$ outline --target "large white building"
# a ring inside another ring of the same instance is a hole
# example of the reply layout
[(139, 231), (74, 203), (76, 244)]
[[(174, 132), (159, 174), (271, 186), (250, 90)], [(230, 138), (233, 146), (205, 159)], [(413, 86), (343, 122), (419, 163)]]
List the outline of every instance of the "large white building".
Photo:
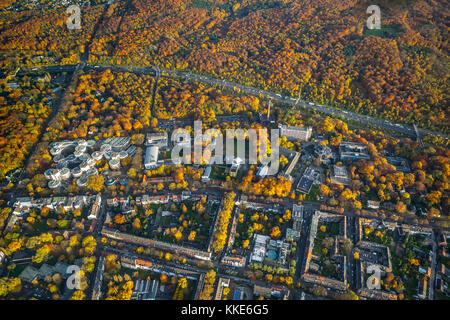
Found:
[(253, 261), (262, 263), (264, 261), (266, 254), (266, 248), (267, 242), (271, 239), (269, 238), (271, 237), (258, 234), (254, 234), (254, 245), (253, 250), (250, 257), (250, 262), (254, 262)]
[(285, 136), (289, 140), (299, 140), (308, 141), (310, 138), (312, 134), (312, 127), (297, 127), (282, 125), (280, 123), (279, 127), (280, 131), (280, 135), (281, 137)]
[(91, 209), (90, 213), (88, 217), (89, 220), (96, 219), (97, 219), (100, 212), (101, 206), (101, 198), (100, 194), (97, 194), (95, 201)]
[(330, 176), (331, 182), (332, 184), (351, 185), (351, 180), (347, 171), (347, 170), (346, 166), (340, 166), (334, 165), (333, 168), (332, 172)]
[(161, 133), (148, 133), (146, 136), (146, 145), (149, 146), (157, 146), (161, 148), (166, 148), (168, 145), (168, 138), (167, 133), (163, 132)]
[(159, 148), (160, 147), (154, 146), (149, 146), (151, 147), (147, 147), (145, 156), (144, 165), (145, 169), (149, 170), (150, 169), (157, 167)]

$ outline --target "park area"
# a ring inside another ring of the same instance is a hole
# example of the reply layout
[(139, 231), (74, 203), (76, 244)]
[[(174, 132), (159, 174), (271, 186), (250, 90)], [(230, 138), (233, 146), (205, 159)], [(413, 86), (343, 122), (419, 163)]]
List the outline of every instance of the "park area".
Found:
[(112, 207), (110, 215), (111, 219), (109, 226), (122, 232), (145, 238), (159, 240), (164, 242), (190, 246), (199, 249), (207, 249), (214, 219), (218, 211), (220, 203), (218, 200), (208, 200), (205, 196), (198, 199), (190, 199), (179, 202), (159, 203), (151, 203), (147, 205), (135, 205), (126, 207), (120, 206)]

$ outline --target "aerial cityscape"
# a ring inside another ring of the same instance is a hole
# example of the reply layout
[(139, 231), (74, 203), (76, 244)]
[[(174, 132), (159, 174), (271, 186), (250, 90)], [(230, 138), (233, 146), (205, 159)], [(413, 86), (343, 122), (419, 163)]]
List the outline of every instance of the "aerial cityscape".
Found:
[(284, 300), (450, 300), (450, 179), (449, 5), (444, 0), (403, 0), (397, 1), (331, 0), (0, 0), (0, 300), (183, 300), (192, 302), (181, 314), (208, 314), (209, 310), (196, 309), (195, 300), (225, 300), (237, 302)]

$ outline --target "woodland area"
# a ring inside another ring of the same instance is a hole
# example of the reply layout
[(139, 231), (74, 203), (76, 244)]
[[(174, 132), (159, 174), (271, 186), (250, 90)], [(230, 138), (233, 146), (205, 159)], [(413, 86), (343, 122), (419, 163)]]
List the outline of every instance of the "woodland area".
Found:
[(45, 81), (38, 81), (24, 76), (19, 82), (20, 86), (16, 88), (8, 83), (4, 80), (0, 82), (0, 180), (4, 179), (7, 173), (20, 167), (33, 146), (37, 142), (42, 129), (42, 125), (49, 116), (51, 112), (51, 108), (52, 98), (56, 95), (52, 93), (53, 85)]
[[(107, 70), (99, 73), (90, 72), (80, 76), (80, 80), (73, 96), (73, 104), (67, 106), (57, 114), (50, 124), (44, 137), (45, 141), (52, 141), (66, 139), (86, 138), (88, 135), (96, 139), (103, 139), (114, 136), (120, 136), (126, 132), (139, 132), (143, 127), (148, 128), (152, 125), (151, 110), (151, 98), (154, 80), (149, 76), (142, 77), (128, 73), (115, 73)], [(157, 122), (152, 122), (155, 127)]]
[(215, 122), (216, 115), (243, 113), (251, 116), (260, 110), (260, 101), (257, 97), (243, 95), (237, 97), (230, 93), (222, 92), (218, 89), (209, 87), (198, 83), (187, 83), (171, 78), (160, 78), (152, 110), (152, 97), (154, 85), (154, 78), (148, 75), (141, 75), (113, 72), (108, 69), (101, 72), (92, 71), (82, 75), (74, 94), (73, 104), (60, 111), (50, 124), (44, 137), (45, 141), (54, 141), (64, 139), (86, 138), (103, 139), (114, 136), (123, 136), (137, 133), (156, 128), (159, 120), (169, 119), (173, 117), (178, 118), (195, 117), (206, 122)]
[[(436, 136), (423, 138), (424, 145), (405, 136), (341, 118), (325, 116), (309, 109), (286, 108), (287, 104), (275, 101), (271, 113), (274, 121), (269, 124), (257, 116), (266, 114), (268, 100), (240, 92), (238, 88), (229, 88), (184, 79), (164, 73), (158, 80), (149, 72), (118, 72), (95, 65), (158, 66), (165, 69), (189, 71), (327, 105), (449, 134), (448, 46), (449, 8), (444, 0), (381, 0), (382, 30), (368, 30), (366, 26), (368, 1), (294, 0), (123, 0), (108, 4), (103, 0), (90, 1), (91, 6), (82, 6), (82, 30), (67, 30), (65, 8), (49, 0), (0, 0), (0, 249), (8, 258), (4, 277), (0, 277), (0, 298), (25, 298), (30, 286), (19, 278), (26, 265), (8, 260), (25, 254), (34, 268), (61, 263), (81, 266), (82, 287), (65, 297), (62, 275), (57, 273), (28, 281), (48, 299), (89, 299), (99, 254), (115, 247), (169, 262), (204, 268), (205, 279), (199, 299), (211, 300), (222, 275), (214, 270), (212, 261), (201, 263), (177, 253), (151, 248), (126, 246), (124, 242), (95, 236), (95, 228), (102, 229), (88, 217), (93, 207), (66, 211), (63, 205), (20, 211), (20, 219), (14, 221), (17, 196), (52, 197), (100, 194), (113, 199), (130, 200), (130, 207), (111, 206), (108, 227), (133, 235), (204, 250), (210, 244), (214, 255), (223, 257), (234, 221), (237, 232), (231, 254), (251, 251), (254, 233), (269, 235), (272, 240), (284, 240), (293, 220), (290, 209), (274, 214), (259, 210), (246, 210), (236, 204), (244, 198), (274, 204), (314, 204), (322, 211), (400, 222), (422, 227), (446, 228), (450, 227), (450, 149), (442, 147), (444, 139)], [(214, 166), (206, 180), (204, 166), (180, 166), (170, 162), (171, 150), (158, 150), (158, 166), (148, 170), (143, 164), (147, 143), (146, 133), (171, 132), (173, 128), (182, 127), (191, 132), (193, 119), (203, 121), (203, 128), (258, 128), (282, 125), (312, 128), (313, 136), (306, 141), (280, 138), (280, 147), (302, 153), (290, 176), (283, 173), (295, 152), (280, 156), (280, 175), (264, 177), (258, 175), (258, 165), (241, 165), (234, 177), (226, 166)], [(119, 168), (110, 167), (106, 157), (94, 162), (99, 170), (78, 187), (78, 179), (68, 180), (57, 189), (51, 189), (45, 172), (58, 166), (49, 149), (50, 142), (79, 139), (100, 141), (108, 137), (129, 137), (135, 152), (121, 160)], [(157, 293), (176, 300), (192, 298), (194, 282), (185, 278), (127, 269), (117, 255), (107, 254), (102, 285), (104, 299), (130, 299), (137, 280), (157, 280), (168, 290)], [(415, 279), (418, 275), (417, 266), (429, 263), (419, 259), (416, 250), (423, 241), (406, 237), (394, 251), (394, 239), (390, 232), (364, 227), (364, 239), (392, 247), (394, 270)], [(250, 263), (244, 277), (293, 287), (297, 260), (292, 259), (285, 270), (257, 263)], [(203, 192), (203, 188), (219, 188), (223, 201), (209, 201), (205, 194), (199, 201), (184, 200), (180, 203), (139, 205), (137, 197), (173, 193)], [(340, 160), (341, 142), (363, 143), (367, 152), (366, 160)], [(400, 274), (388, 272), (382, 285), (407, 294), (408, 300), (416, 293), (416, 283), (401, 283)], [(321, 224), (315, 253), (329, 259), (333, 232)], [(70, 73), (33, 69), (51, 65), (74, 65), (81, 62), (91, 64), (78, 70), (69, 84)], [(318, 171), (318, 177), (308, 194), (298, 189), (298, 182), (309, 167)], [(349, 176), (345, 184), (333, 183), (334, 165), (341, 166)], [(334, 161), (323, 161), (315, 150), (328, 145)], [(394, 157), (401, 157), (402, 168), (389, 163)], [(379, 208), (370, 211), (369, 201)]]
[(170, 78), (161, 78), (158, 84), (158, 89), (155, 100), (154, 112), (154, 116), (159, 119), (184, 118), (192, 118), (200, 120), (204, 122), (216, 122), (216, 115), (245, 114), (252, 118), (260, 109), (260, 100), (256, 97), (252, 96), (231, 94), (230, 92), (222, 92), (219, 88), (209, 87), (199, 82), (191, 83), (186, 83)]
[(415, 123), (420, 126), (447, 132), (449, 96), (448, 87), (448, 9), (443, 1), (400, 1), (396, 4), (386, 1), (381, 7), (383, 29), (374, 31), (366, 29), (368, 3), (352, 0), (335, 2), (327, 0), (317, 1), (306, 0), (263, 2), (259, 1), (208, 1), (204, 0), (182, 1), (131, 0), (116, 3), (110, 7), (90, 48), (91, 63), (115, 63), (133, 65), (157, 65), (170, 69), (189, 70), (295, 96), (301, 95), (305, 99), (400, 122)]
[(95, 26), (103, 10), (103, 6), (83, 7), (83, 24), (81, 30), (69, 30), (66, 25), (67, 16), (66, 7), (57, 7), (44, 10), (2, 11), (0, 14), (0, 67), (9, 70), (15, 70), (19, 67), (26, 68), (49, 65), (56, 65), (77, 64), (87, 45), (91, 39)]

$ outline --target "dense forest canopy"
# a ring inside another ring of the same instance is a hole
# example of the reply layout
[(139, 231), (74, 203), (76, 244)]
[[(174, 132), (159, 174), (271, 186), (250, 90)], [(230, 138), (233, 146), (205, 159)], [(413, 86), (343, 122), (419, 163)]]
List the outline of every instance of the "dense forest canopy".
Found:
[[(126, 0), (104, 6), (104, 1), (96, 1), (99, 5), (82, 8), (82, 30), (68, 30), (65, 25), (66, 16), (65, 7), (49, 5), (47, 10), (30, 9), (5, 11), (0, 14), (0, 65), (10, 69), (26, 66), (78, 63), (82, 54), (89, 48), (89, 63), (96, 64), (156, 65), (170, 69), (190, 70), (293, 96), (300, 95), (305, 99), (400, 122), (415, 123), (421, 127), (448, 133), (449, 104), (448, 77), (448, 23), (449, 11), (446, 1), (417, 0), (379, 1), (381, 12), (381, 30), (368, 30), (366, 26), (368, 1), (293, 0), (273, 1), (249, 0), (245, 1), (227, 0)], [(26, 9), (26, 5), (19, 1), (2, 1), (0, 6), (19, 5)], [(40, 1), (41, 6), (48, 2)]]
[(381, 2), (382, 30), (368, 30), (366, 26), (368, 1), (309, 1), (305, 0), (287, 1), (208, 1), (204, 0), (182, 1), (155, 1), (134, 0), (117, 3), (110, 7), (91, 48), (91, 63), (109, 63), (157, 65), (171, 69), (187, 69), (295, 96), (301, 94), (303, 98), (401, 122), (415, 123), (421, 126), (447, 132), (449, 96), (448, 87), (448, 9), (444, 1), (385, 1)]

